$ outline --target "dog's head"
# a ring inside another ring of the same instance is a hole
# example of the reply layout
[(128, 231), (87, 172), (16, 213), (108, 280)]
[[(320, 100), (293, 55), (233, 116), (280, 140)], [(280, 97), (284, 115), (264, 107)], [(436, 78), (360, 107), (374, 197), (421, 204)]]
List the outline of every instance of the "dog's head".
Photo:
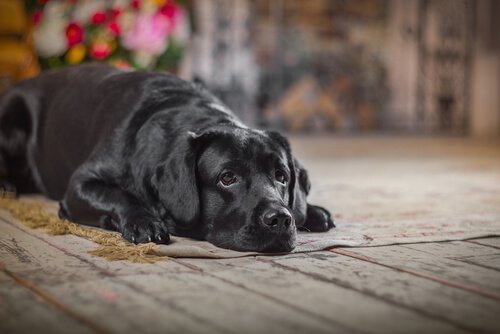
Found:
[[(296, 172), (288, 141), (277, 132), (267, 132), (245, 128), (222, 127), (204, 131), (200, 133), (189, 133), (187, 146), (180, 149), (184, 151), (182, 159), (175, 164), (169, 165), (176, 170), (170, 172), (175, 175), (157, 181), (162, 185), (159, 190), (160, 199), (178, 225), (193, 225), (195, 221), (203, 232), (203, 236), (210, 242), (220, 247), (242, 251), (284, 252), (292, 250), (295, 246), (296, 226), (293, 211), (296, 177)], [(180, 230), (183, 226), (175, 226)]]

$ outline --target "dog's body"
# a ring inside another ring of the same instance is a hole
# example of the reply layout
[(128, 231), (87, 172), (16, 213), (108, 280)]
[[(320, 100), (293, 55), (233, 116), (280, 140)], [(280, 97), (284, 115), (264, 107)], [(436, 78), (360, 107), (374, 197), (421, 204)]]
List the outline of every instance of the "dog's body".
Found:
[(49, 71), (35, 78), (21, 82), (3, 95), (0, 101), (0, 186), (8, 190), (15, 187), (18, 192), (41, 192), (53, 199), (61, 200), (60, 216), (76, 222), (119, 230), (128, 241), (166, 243), (171, 234), (207, 240), (219, 246), (238, 250), (289, 251), (294, 247), (296, 226), (315, 231), (325, 231), (334, 226), (327, 210), (305, 203), (310, 186), (307, 173), (292, 156), (287, 140), (277, 133), (251, 129), (245, 126), (216, 98), (201, 87), (168, 74), (120, 70), (102, 65), (84, 65), (57, 71)]

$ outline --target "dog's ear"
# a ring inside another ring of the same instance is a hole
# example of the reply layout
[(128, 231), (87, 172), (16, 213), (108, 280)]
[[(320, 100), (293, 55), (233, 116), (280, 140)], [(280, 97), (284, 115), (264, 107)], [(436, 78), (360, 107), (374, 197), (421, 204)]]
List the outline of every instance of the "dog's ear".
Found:
[(289, 190), (289, 208), (293, 209), (295, 201), (295, 190), (297, 181), (297, 177), (295, 163), (293, 156), (292, 156), (290, 144), (286, 138), (278, 132), (274, 131), (267, 131), (267, 134), (270, 138), (284, 149), (286, 153), (288, 165), (291, 174), (290, 176), (289, 187), (288, 192)]
[(172, 139), (165, 151), (167, 151), (153, 172), (152, 179), (152, 183), (156, 189), (158, 201), (160, 202), (160, 207), (165, 210), (167, 215), (176, 222), (176, 229), (189, 229), (197, 224), (199, 218), (200, 204), (196, 172), (197, 153), (193, 148), (191, 144), (191, 135), (187, 132)]
[(212, 139), (219, 135), (221, 131), (205, 131), (196, 133), (192, 132), (187, 132), (182, 135), (177, 137), (176, 140), (170, 143), (166, 157), (156, 166), (152, 180), (152, 182), (155, 186), (158, 200), (165, 211), (176, 223), (176, 228), (179, 232), (183, 229), (187, 230), (192, 228), (199, 222), (200, 208), (200, 196), (198, 187), (197, 162), (199, 155)]
[(294, 203), (292, 210), (295, 218), (296, 226), (301, 227), (305, 223), (307, 215), (307, 196), (309, 193), (311, 186), (307, 171), (305, 169), (295, 157), (294, 160), (296, 175), (296, 181)]

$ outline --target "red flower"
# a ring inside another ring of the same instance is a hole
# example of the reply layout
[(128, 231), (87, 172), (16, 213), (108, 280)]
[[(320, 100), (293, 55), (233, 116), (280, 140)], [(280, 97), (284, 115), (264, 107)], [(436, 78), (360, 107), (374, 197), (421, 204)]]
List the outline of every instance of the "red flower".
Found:
[(119, 24), (114, 20), (108, 24), (108, 30), (115, 36), (119, 36), (121, 31), (121, 28)]
[(32, 22), (35, 26), (36, 25), (41, 21), (42, 17), (42, 11), (40, 10), (35, 10), (32, 15)]
[(96, 59), (101, 60), (107, 58), (110, 54), (112, 50), (111, 45), (105, 42), (101, 41), (95, 41), (90, 47), (90, 56)]
[(71, 47), (83, 41), (83, 37), (84, 31), (82, 27), (78, 24), (73, 22), (70, 22), (66, 28), (66, 35), (68, 46)]
[(104, 23), (106, 20), (106, 13), (103, 11), (97, 11), (92, 15), (91, 20), (92, 24), (97, 25)]
[(111, 18), (114, 19), (116, 18), (121, 14), (122, 10), (117, 8), (113, 8), (112, 10), (111, 8)]
[(140, 5), (140, 0), (132, 0), (131, 4), (132, 8), (137, 9), (139, 9)]
[(160, 9), (160, 13), (171, 20), (174, 19), (177, 14), (179, 9), (178, 6), (169, 1), (161, 8)]

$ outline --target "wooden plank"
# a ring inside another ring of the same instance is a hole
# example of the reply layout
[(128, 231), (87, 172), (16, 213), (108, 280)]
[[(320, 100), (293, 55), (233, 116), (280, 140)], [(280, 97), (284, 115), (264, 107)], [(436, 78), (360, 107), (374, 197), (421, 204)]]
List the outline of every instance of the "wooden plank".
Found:
[(439, 242), (429, 243), (409, 244), (401, 245), (402, 247), (411, 249), (426, 253), (430, 256), (452, 259), (482, 255), (500, 254), (500, 250), (482, 245), (463, 241), (452, 241), (450, 242)]
[(432, 281), (420, 278), (410, 274), (345, 256), (341, 256), (328, 252), (310, 253), (306, 256), (291, 256), (271, 258), (272, 263), (304, 273), (325, 281), (375, 297), (405, 308), (412, 309), (419, 313), (454, 324), (459, 327), (481, 332), (486, 331), (494, 332), (500, 330), (498, 319), (500, 312), (500, 302)]
[[(423, 250), (424, 246), (407, 245), (403, 246), (391, 246), (359, 248), (339, 249), (333, 249), (334, 252), (359, 258), (364, 260), (411, 273), (418, 276), (424, 277), (482, 295), (491, 298), (500, 300), (500, 276), (497, 271), (468, 264), (457, 260), (441, 257), (437, 254)], [(420, 244), (423, 245), (432, 245), (430, 244)]]
[(496, 237), (492, 238), (484, 238), (478, 239), (468, 240), (468, 242), (491, 247), (498, 249), (500, 249), (500, 238)]
[[(107, 330), (122, 332), (193, 332), (212, 333), (233, 332), (242, 328), (247, 332), (251, 332), (254, 327), (274, 329), (277, 333), (294, 331), (326, 333), (346, 331), (344, 327), (337, 327), (330, 322), (305, 316), (296, 310), (276, 301), (267, 299), (234, 286), (209, 277), (195, 278), (204, 274), (173, 262), (185, 272), (176, 272), (169, 261), (161, 263), (160, 269), (169, 274), (161, 275), (149, 273), (145, 275), (112, 275), (90, 263), (66, 253), (61, 248), (53, 247), (41, 240), (11, 225), (0, 223), (0, 239), (5, 246), (0, 250), (8, 268), (14, 268), (16, 273), (61, 304)], [(213, 306), (216, 299), (217, 307)], [(235, 309), (242, 312), (234, 313)]]
[[(197, 273), (183, 273), (182, 276), (168, 273), (133, 276), (126, 276), (119, 278), (131, 283), (149, 295), (155, 295), (160, 302), (171, 304), (197, 318), (216, 323), (220, 332), (233, 333), (265, 333), (356, 333), (357, 331), (320, 316), (299, 310), (273, 298), (266, 298), (257, 293), (250, 291), (236, 284), (232, 284), (209, 275)], [(214, 261), (204, 259), (205, 264)]]
[(500, 254), (490, 254), (492, 255), (487, 255), (475, 256), (459, 258), (457, 260), (482, 267), (495, 270), (500, 271)]
[(31, 292), (27, 289), (19, 285), (11, 278), (4, 273), (0, 271), (0, 333), (25, 333), (29, 334), (33, 333), (35, 329), (43, 329), (44, 332), (57, 334), (61, 332), (65, 334), (69, 332), (77, 334), (95, 333), (92, 329), (82, 324), (75, 319), (60, 311), (60, 310), (38, 298)]
[[(47, 244), (52, 248), (60, 250), (63, 254), (70, 255), (90, 264), (109, 275), (123, 275), (134, 274), (134, 275), (146, 273), (161, 272), (165, 270), (165, 267), (152, 266), (148, 264), (133, 263), (126, 261), (109, 261), (103, 258), (90, 255), (88, 251), (96, 248), (98, 246), (91, 241), (73, 235), (53, 236), (48, 235), (41, 230), (33, 230), (13, 221), (10, 215), (0, 210), (0, 229), (3, 223), (21, 231), (19, 235), (23, 232), (42, 241)], [(172, 261), (166, 260), (169, 271), (170, 270), (179, 272), (188, 269)], [(19, 254), (19, 256), (28, 256), (24, 261), (29, 261), (29, 254)], [(42, 252), (46, 251), (43, 245), (41, 251)], [(9, 234), (4, 234), (0, 231), (0, 236)], [(25, 252), (25, 250), (17, 250), (21, 252)], [(25, 269), (26, 265), (20, 265)], [(41, 257), (44, 258), (51, 258), (49, 257)]]
[(436, 243), (422, 244), (404, 245), (404, 247), (427, 253), (427, 254), (455, 260), (482, 267), (493, 270), (500, 271), (500, 249), (480, 244), (463, 241), (457, 241), (453, 242)]
[[(219, 329), (211, 323), (197, 321), (171, 305), (160, 303), (154, 298), (132, 288), (128, 282), (122, 282), (115, 276), (98, 268), (92, 264), (67, 254), (60, 250), (13, 226), (0, 222), (0, 246), (1, 264), (9, 272), (45, 299), (51, 301), (66, 313), (76, 315), (86, 322), (93, 324), (101, 332), (110, 331), (124, 333), (140, 332), (151, 333), (168, 333), (172, 332), (201, 333), (220, 333)], [(186, 267), (175, 264), (179, 268), (187, 269)]]
[(194, 317), (172, 303), (161, 302), (156, 298), (148, 295), (123, 281), (120, 277), (104, 277), (84, 282), (67, 282), (58, 286), (41, 286), (44, 290), (55, 298), (83, 316), (109, 331), (119, 333), (221, 333), (219, 326), (212, 321), (204, 321), (204, 319)]
[[(303, 264), (309, 263), (314, 259), (302, 254), (279, 257), (259, 257), (257, 261), (253, 258), (231, 259), (207, 261), (196, 259), (182, 259), (181, 261), (198, 267), (205, 273), (234, 284), (239, 285), (246, 289), (283, 302), (302, 310), (304, 314), (313, 313), (354, 330), (370, 333), (415, 332), (448, 332), (452, 333), (467, 332), (466, 328), (450, 321), (427, 316), (418, 311), (396, 304), (390, 299), (384, 299), (376, 295), (368, 295), (365, 288), (361, 287), (356, 290), (352, 286), (340, 285), (334, 280), (320, 279), (316, 276), (300, 272), (294, 268), (281, 265), (281, 261), (299, 261)], [(370, 268), (363, 274), (370, 276)], [(322, 255), (334, 257), (327, 252)], [(310, 268), (316, 268), (313, 263)], [(350, 277), (345, 276), (346, 281)]]
[(427, 254), (455, 260), (482, 267), (495, 270), (500, 271), (500, 248), (491, 247), (491, 245), (486, 245), (478, 243), (463, 241), (457, 241), (453, 242), (434, 243), (424, 244), (403, 245), (404, 247), (427, 253)]
[[(65, 282), (66, 280), (81, 281), (88, 279), (87, 271), (92, 269), (89, 264), (79, 261), (75, 261), (71, 258), (66, 256), (55, 248), (50, 247), (46, 244), (11, 226), (0, 222), (0, 257), (2, 262), (11, 272), (22, 273), (27, 272), (31, 273), (33, 279), (43, 281), (46, 274), (50, 272), (50, 276), (54, 278), (53, 284), (57, 284)], [(71, 273), (67, 274), (68, 268), (72, 269)], [(24, 247), (29, 243), (29, 247)]]

